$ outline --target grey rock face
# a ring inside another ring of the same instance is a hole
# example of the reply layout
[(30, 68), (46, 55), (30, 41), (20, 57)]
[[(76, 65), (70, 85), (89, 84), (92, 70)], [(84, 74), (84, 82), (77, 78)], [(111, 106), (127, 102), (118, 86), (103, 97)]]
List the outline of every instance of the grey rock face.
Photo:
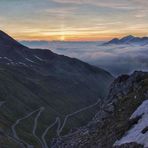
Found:
[(135, 143), (127, 143), (129, 144), (124, 144), (120, 146), (116, 146), (113, 148), (143, 148), (143, 146), (139, 144)]
[[(87, 125), (73, 132), (68, 135), (64, 136), (60, 139), (58, 139), (58, 142), (54, 144), (54, 148), (107, 148), (112, 148), (116, 140), (120, 139), (134, 124), (138, 122), (139, 118), (133, 119), (134, 120), (129, 120), (129, 119), (131, 115), (137, 108), (146, 98), (147, 97), (148, 83), (148, 73), (146, 72), (135, 71), (131, 76), (125, 75), (121, 76), (114, 81), (111, 86), (107, 101), (103, 102), (101, 106), (101, 111), (99, 107), (98, 112), (91, 122)], [(115, 148), (142, 148), (143, 146), (136, 143), (128, 143)]]

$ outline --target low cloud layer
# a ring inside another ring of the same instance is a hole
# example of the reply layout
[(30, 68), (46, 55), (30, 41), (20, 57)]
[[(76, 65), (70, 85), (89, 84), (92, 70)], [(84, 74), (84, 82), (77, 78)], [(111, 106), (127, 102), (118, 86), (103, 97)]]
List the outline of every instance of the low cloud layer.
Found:
[(48, 48), (54, 52), (72, 57), (77, 58), (94, 65), (98, 66), (107, 70), (116, 76), (125, 73), (131, 73), (132, 71), (139, 70), (148, 70), (148, 46), (130, 45), (126, 45), (106, 46), (101, 46), (102, 43), (94, 42), (79, 42), (75, 43), (71, 42), (72, 43), (66, 42), (45, 42), (36, 44), (36, 41), (33, 45), (31, 41), (30, 43), (24, 43), (27, 45), (31, 47), (39, 47), (39, 44), (41, 48)]

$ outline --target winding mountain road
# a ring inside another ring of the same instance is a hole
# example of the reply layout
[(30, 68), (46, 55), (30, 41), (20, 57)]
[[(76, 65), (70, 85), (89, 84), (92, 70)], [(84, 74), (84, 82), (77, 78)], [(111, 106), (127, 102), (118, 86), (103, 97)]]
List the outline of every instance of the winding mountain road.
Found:
[[(27, 147), (28, 148), (32, 148), (32, 145), (29, 144), (25, 141), (19, 138), (19, 135), (18, 137), (15, 127), (16, 129), (16, 127), (21, 121), (26, 119), (33, 115), (34, 113), (39, 111), (43, 108), (42, 107), (36, 110), (21, 118), (16, 121), (11, 127), (12, 132), (13, 136), (13, 138), (17, 140), (18, 142), (19, 140), (21, 144), (22, 143), (26, 145)], [(34, 126), (37, 124), (36, 122), (34, 125)], [(36, 127), (33, 129), (35, 130), (36, 128)], [(35, 121), (37, 122), (37, 120)]]
[(33, 136), (37, 139), (40, 144), (41, 144), (42, 148), (44, 148), (44, 144), (43, 143), (40, 139), (36, 134), (37, 124), (38, 126), (38, 120), (41, 114), (44, 110), (46, 108), (42, 107), (41, 107), (39, 111), (34, 120), (34, 124), (32, 132)]
[(59, 137), (64, 128), (68, 119), (69, 118), (79, 113), (87, 110), (95, 106), (99, 103), (100, 103), (100, 98), (97, 102), (89, 106), (85, 107), (70, 114), (66, 115), (63, 123), (59, 129), (58, 130), (58, 134), (57, 134)]
[[(25, 148), (24, 144), (16, 139), (16, 138), (11, 137), (8, 135), (6, 136), (14, 141), (23, 148)], [(5, 101), (1, 101), (0, 103), (0, 107), (7, 102)], [(34, 147), (30, 147), (28, 148), (32, 148)]]
[(72, 113), (65, 116), (65, 118), (63, 124), (61, 124), (61, 121), (59, 117), (56, 117), (56, 119), (53, 123), (48, 126), (42, 135), (42, 140), (44, 144), (44, 148), (49, 148), (45, 138), (48, 132), (54, 125), (58, 124), (57, 131), (56, 129), (57, 135), (59, 138), (60, 136), (60, 135), (64, 128), (68, 119), (69, 118), (83, 111), (85, 111), (95, 106), (99, 103), (100, 103), (100, 99), (95, 103), (93, 104), (83, 108)]
[(44, 144), (44, 148), (49, 148), (45, 138), (49, 130), (55, 125), (57, 125), (55, 124), (59, 121), (57, 120), (61, 120), (60, 119), (58, 116), (55, 121), (56, 122), (54, 122), (48, 126), (44, 132), (43, 132), (42, 136), (42, 140)]
[[(38, 121), (41, 115), (41, 114), (45, 109), (44, 107), (40, 107), (40, 108), (31, 112), (25, 116), (17, 120), (11, 127), (13, 138), (15, 140), (24, 147), (25, 147), (24, 145), (28, 146), (26, 147), (29, 148), (34, 148), (34, 146), (29, 144), (25, 141), (19, 138), (19, 136), (18, 136), (16, 131), (16, 127), (21, 121), (26, 119), (33, 115), (34, 113), (38, 112), (34, 119), (34, 121), (32, 133), (33, 135), (38, 141), (41, 145), (42, 148), (49, 148), (48, 143), (47, 145), (46, 137), (48, 133), (48, 132), (51, 128), (57, 124), (57, 126), (56, 133), (59, 138), (61, 136), (61, 132), (62, 132), (66, 124), (68, 119), (73, 116), (79, 113), (87, 110), (95, 106), (99, 103), (100, 103), (100, 99), (95, 103), (93, 104), (78, 110), (72, 113), (65, 116), (63, 123), (62, 123), (60, 118), (58, 117), (56, 117), (56, 120), (46, 128), (41, 137), (41, 140), (36, 134), (37, 127), (38, 125)], [(3, 103), (5, 102), (0, 102), (0, 107)]]

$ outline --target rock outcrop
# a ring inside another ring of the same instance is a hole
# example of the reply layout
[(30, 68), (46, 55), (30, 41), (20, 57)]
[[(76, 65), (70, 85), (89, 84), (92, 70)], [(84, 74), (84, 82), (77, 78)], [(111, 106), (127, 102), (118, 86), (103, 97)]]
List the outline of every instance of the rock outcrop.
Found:
[(101, 104), (98, 112), (91, 122), (87, 125), (86, 126), (76, 130), (63, 137), (58, 139), (54, 142), (53, 143), (53, 148), (109, 148), (113, 147), (118, 148), (141, 148), (145, 146), (135, 142), (127, 143), (122, 144), (124, 145), (116, 146), (114, 145), (116, 141), (124, 136), (124, 134), (140, 120), (141, 116), (139, 116), (133, 119), (129, 119), (132, 114), (139, 106), (144, 100), (148, 99), (148, 73), (144, 72), (140, 72), (136, 71), (131, 75), (123, 75), (118, 78), (113, 82), (111, 86), (109, 95), (107, 100)]

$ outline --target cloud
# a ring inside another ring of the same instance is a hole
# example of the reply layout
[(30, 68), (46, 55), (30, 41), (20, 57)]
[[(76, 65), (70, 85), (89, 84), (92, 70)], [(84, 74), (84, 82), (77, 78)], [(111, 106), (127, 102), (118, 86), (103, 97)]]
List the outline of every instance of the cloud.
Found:
[(59, 45), (56, 45), (62, 48), (62, 47), (66, 50), (59, 49), (59, 47), (57, 51), (55, 47), (54, 50), (55, 52), (67, 55), (71, 57), (75, 57), (94, 65), (104, 68), (109, 71), (115, 75), (118, 75), (124, 73), (129, 73), (135, 70), (148, 70), (148, 49), (147, 51), (148, 46), (132, 46), (128, 45), (110, 46), (106, 46), (108, 47), (103, 46), (99, 46), (99, 43), (76, 43), (78, 44), (72, 43)]
[(49, 16), (56, 17), (57, 18), (66, 19), (66, 17), (69, 17), (67, 16), (71, 17), (76, 14), (74, 13), (77, 13), (77, 8), (75, 7), (54, 7), (56, 8), (52, 8), (48, 9), (50, 8), (44, 10), (44, 12), (42, 9), (41, 13), (45, 13)]
[(148, 6), (148, 1), (146, 0), (132, 0), (128, 1), (134, 4), (139, 5), (146, 7)]
[(126, 0), (125, 1), (111, 0), (105, 0), (101, 1), (95, 0), (52, 0), (55, 2), (63, 4), (68, 4), (83, 5), (87, 4), (89, 5), (93, 5), (99, 7), (110, 8), (114, 9), (129, 10), (134, 10), (138, 7), (134, 5), (132, 5)]
[(148, 10), (146, 9), (142, 9), (136, 12), (135, 17), (140, 18), (141, 18), (147, 17), (148, 13)]
[[(102, 68), (107, 70), (116, 76), (125, 73), (130, 73), (136, 70), (147, 70), (148, 72), (148, 44), (147, 46), (133, 45), (121, 45), (105, 46), (101, 46), (102, 43), (96, 42), (75, 42), (77, 43), (71, 42), (64, 42), (66, 43), (58, 42), (49, 42), (49, 44), (44, 46), (41, 43), (42, 48), (48, 48), (55, 52), (59, 54), (65, 55), (83, 60), (84, 61)], [(29, 45), (31, 46), (31, 44), (29, 41)]]

